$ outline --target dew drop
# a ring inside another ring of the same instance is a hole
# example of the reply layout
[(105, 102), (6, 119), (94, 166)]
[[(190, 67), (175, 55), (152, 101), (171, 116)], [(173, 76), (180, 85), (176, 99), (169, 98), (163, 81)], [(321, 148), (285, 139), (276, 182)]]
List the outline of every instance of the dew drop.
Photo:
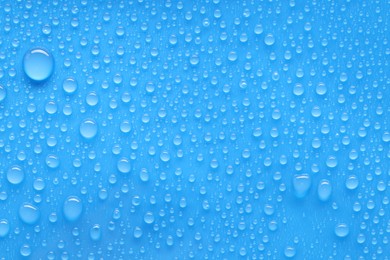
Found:
[(124, 157), (120, 158), (117, 164), (117, 168), (119, 172), (124, 173), (129, 173), (131, 169), (131, 165), (129, 159)]
[(72, 77), (67, 77), (63, 82), (63, 89), (67, 94), (71, 94), (75, 92), (77, 89), (78, 85), (76, 80)]
[(96, 224), (90, 229), (90, 237), (93, 241), (97, 241), (101, 239), (101, 230), (100, 225)]
[(305, 197), (309, 190), (311, 185), (311, 180), (309, 175), (307, 174), (298, 174), (300, 175), (295, 175), (293, 179), (293, 185), (295, 193), (295, 195), (297, 198), (301, 198)]
[(8, 220), (4, 219), (1, 219), (0, 222), (0, 238), (2, 238), (6, 237), (9, 233), (10, 230), (10, 226)]
[(53, 71), (54, 67), (54, 60), (52, 56), (49, 52), (44, 49), (40, 48), (33, 48), (26, 53), (24, 57), (23, 63), (23, 67), (24, 71), (29, 78), (35, 81), (43, 81), (50, 77)]
[(19, 216), (20, 218), (24, 223), (32, 225), (33, 224), (37, 223), (40, 217), (40, 213), (39, 209), (35, 206), (29, 203), (23, 203), (23, 204), (19, 209)]
[(356, 175), (350, 175), (346, 180), (345, 185), (347, 189), (352, 190), (356, 189), (358, 187), (359, 183), (359, 181)]
[(321, 180), (318, 186), (318, 196), (320, 200), (325, 202), (325, 201), (329, 200), (330, 197), (332, 192), (332, 188), (331, 184), (329, 180), (324, 179), (322, 180)]
[(63, 205), (63, 212), (65, 219), (72, 222), (78, 220), (80, 217), (82, 213), (83, 206), (81, 200), (76, 196), (69, 196), (65, 201)]
[(14, 165), (16, 166), (12, 166), (7, 172), (7, 180), (12, 184), (16, 185), (21, 183), (24, 179), (24, 172), (20, 166)]
[(82, 136), (83, 137), (87, 139), (91, 139), (96, 136), (97, 132), (98, 129), (97, 124), (93, 119), (85, 119), (80, 125), (80, 133)]
[(6, 97), (6, 90), (4, 86), (2, 85), (0, 85), (0, 102), (2, 102)]
[(264, 41), (266, 45), (270, 46), (274, 44), (275, 43), (275, 39), (273, 35), (274, 34), (267, 34), (265, 37)]
[(337, 236), (341, 238), (348, 236), (349, 232), (349, 228), (347, 224), (343, 223), (341, 223), (336, 226), (334, 231), (336, 235)]

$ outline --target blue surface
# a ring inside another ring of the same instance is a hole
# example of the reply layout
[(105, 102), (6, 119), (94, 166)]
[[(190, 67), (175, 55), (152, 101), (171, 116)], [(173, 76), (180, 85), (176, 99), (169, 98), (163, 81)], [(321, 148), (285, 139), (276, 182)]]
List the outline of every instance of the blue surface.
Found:
[[(389, 259), (390, 114), (389, 97), (389, 5), (388, 1), (157, 1), (20, 1), (0, 1), (0, 259), (285, 259)], [(23, 58), (34, 48), (44, 48), (55, 62)]]

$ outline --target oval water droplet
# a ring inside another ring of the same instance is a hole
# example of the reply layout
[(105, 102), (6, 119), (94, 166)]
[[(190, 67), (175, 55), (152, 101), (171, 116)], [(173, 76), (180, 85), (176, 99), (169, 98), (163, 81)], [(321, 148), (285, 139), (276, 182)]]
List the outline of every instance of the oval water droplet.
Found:
[(79, 219), (82, 213), (83, 206), (81, 200), (76, 196), (69, 196), (65, 201), (63, 207), (63, 213), (66, 220), (71, 221), (75, 221)]
[(21, 183), (24, 179), (24, 172), (20, 166), (14, 165), (16, 166), (12, 166), (7, 172), (7, 180), (12, 184), (16, 185)]
[(90, 237), (93, 241), (97, 241), (100, 240), (101, 236), (101, 230), (100, 225), (96, 224), (90, 229)]
[(85, 119), (80, 125), (80, 133), (82, 136), (83, 137), (87, 139), (91, 139), (95, 137), (98, 129), (97, 124), (93, 119)]
[(1, 219), (0, 222), (0, 238), (6, 237), (9, 233), (10, 227), (8, 220), (4, 219)]
[(2, 102), (6, 97), (6, 90), (4, 86), (0, 85), (0, 102)]
[(33, 224), (37, 223), (40, 217), (40, 213), (39, 209), (35, 206), (29, 203), (23, 203), (21, 207), (19, 209), (19, 216), (20, 218), (24, 223), (32, 225)]
[(321, 180), (318, 186), (318, 188), (317, 193), (318, 191), (318, 196), (320, 200), (325, 202), (325, 201), (329, 200), (330, 197), (332, 192), (332, 188), (331, 184), (329, 180), (324, 179), (322, 180)]
[(24, 71), (29, 78), (35, 81), (43, 81), (50, 77), (54, 69), (54, 60), (51, 54), (46, 50), (42, 48), (33, 48), (26, 53), (23, 60), (23, 67)]
[(305, 197), (309, 190), (311, 185), (311, 179), (309, 175), (307, 174), (298, 174), (300, 175), (295, 175), (293, 179), (293, 185), (295, 193), (295, 195), (297, 198), (301, 198)]
[(72, 77), (67, 77), (63, 82), (63, 89), (66, 93), (70, 94), (74, 93), (77, 89), (78, 85), (76, 79), (75, 79)]
[(336, 236), (337, 236), (341, 238), (348, 236), (349, 232), (349, 228), (347, 224), (343, 223), (341, 223), (337, 225), (336, 224), (335, 231)]
[(120, 158), (117, 164), (117, 169), (120, 171), (118, 172), (125, 173), (129, 173), (131, 169), (131, 165), (129, 159), (124, 157)]

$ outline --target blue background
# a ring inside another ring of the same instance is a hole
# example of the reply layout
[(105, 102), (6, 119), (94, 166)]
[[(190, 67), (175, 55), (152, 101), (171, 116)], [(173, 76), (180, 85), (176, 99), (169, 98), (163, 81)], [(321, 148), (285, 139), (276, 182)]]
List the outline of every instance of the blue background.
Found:
[[(4, 96), (0, 104), (0, 214), (1, 228), (10, 228), (0, 239), (0, 258), (7, 259), (29, 258), (34, 259), (240, 259), (389, 259), (389, 177), (390, 173), (389, 84), (388, 1), (97, 1), (55, 1), (0, 1), (0, 83)], [(53, 75), (39, 84), (29, 79), (23, 70), (23, 58), (28, 49), (41, 46), (53, 55), (55, 63)], [(79, 199), (83, 211), (73, 222), (68, 219), (63, 207), (70, 195)], [(29, 202), (40, 214), (35, 224), (24, 222), (18, 208)], [(90, 118), (97, 124), (97, 134), (88, 140), (80, 134), (80, 123)], [(20, 184), (11, 184), (6, 173), (15, 165), (22, 169), (24, 177)], [(77, 90), (72, 95), (63, 90), (63, 81), (72, 76), (77, 82)], [(340, 236), (338, 225), (346, 226), (347, 232)], [(130, 171), (120, 170), (123, 160)]]

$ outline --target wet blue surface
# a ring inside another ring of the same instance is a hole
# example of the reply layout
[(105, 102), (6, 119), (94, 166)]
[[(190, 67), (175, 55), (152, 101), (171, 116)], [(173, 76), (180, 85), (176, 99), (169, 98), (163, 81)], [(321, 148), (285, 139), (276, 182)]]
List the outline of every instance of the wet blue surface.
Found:
[[(55, 1), (0, 1), (0, 259), (285, 259), (389, 259), (390, 112), (389, 100), (389, 3), (385, 1), (182, 1)], [(27, 56), (37, 48), (47, 51), (46, 58)]]

